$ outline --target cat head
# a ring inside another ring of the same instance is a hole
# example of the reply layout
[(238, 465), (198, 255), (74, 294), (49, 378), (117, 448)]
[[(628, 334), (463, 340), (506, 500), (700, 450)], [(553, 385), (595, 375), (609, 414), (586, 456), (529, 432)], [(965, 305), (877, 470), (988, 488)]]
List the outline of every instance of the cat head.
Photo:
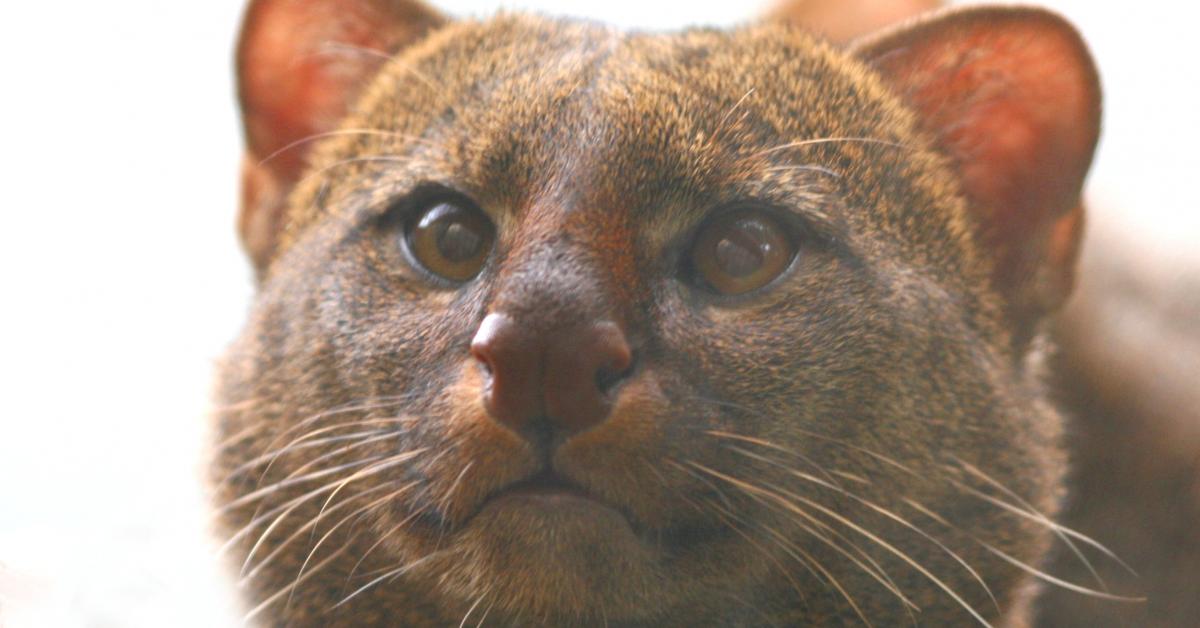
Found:
[[(1079, 193), (1099, 131), (1096, 74), (1079, 36), (1056, 15), (1027, 7), (946, 11), (839, 46), (776, 20), (728, 31), (697, 29), (675, 34), (622, 33), (597, 24), (519, 15), (453, 21), (408, 0), (261, 0), (250, 7), (239, 51), (240, 86), (248, 142), (241, 232), (260, 279), (251, 321), (224, 368), (220, 472), (225, 503), (260, 602), (289, 586), (330, 613), (367, 613), (395, 599), (420, 600), (448, 616), (476, 612), (503, 621), (654, 623), (903, 620), (913, 612), (934, 623), (994, 620), (1023, 603), (1027, 576), (1045, 551), (1059, 486), (1058, 417), (1043, 398), (1037, 373), (1038, 323), (1068, 295), (1081, 221)], [(331, 581), (350, 584), (344, 596), (327, 593)]]

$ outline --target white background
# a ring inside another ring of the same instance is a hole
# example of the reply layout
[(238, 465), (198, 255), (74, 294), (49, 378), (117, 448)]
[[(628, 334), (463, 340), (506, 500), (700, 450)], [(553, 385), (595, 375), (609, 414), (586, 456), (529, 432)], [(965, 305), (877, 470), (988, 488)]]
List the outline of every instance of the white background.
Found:
[[(8, 2), (0, 12), (0, 411), (0, 626), (219, 626), (235, 624), (237, 615), (205, 543), (205, 513), (198, 479), (211, 365), (241, 323), (251, 291), (249, 273), (235, 241), (236, 180), (240, 141), (231, 83), (231, 53), (241, 0)], [(1134, 3), (1055, 0), (1043, 2), (1071, 17), (1094, 47), (1107, 91), (1105, 137), (1090, 186), (1098, 219), (1143, 241), (1160, 256), (1197, 263), (1200, 216), (1195, 187), (1200, 176), (1200, 72), (1195, 30), (1200, 14), (1192, 3), (1145, 0)], [(693, 23), (724, 24), (753, 16), (761, 2), (728, 2), (699, 7), (678, 2), (541, 0), (515, 4), (561, 14), (586, 15), (628, 26), (661, 28)], [(485, 14), (497, 8), (491, 1), (442, 2), (453, 13)]]

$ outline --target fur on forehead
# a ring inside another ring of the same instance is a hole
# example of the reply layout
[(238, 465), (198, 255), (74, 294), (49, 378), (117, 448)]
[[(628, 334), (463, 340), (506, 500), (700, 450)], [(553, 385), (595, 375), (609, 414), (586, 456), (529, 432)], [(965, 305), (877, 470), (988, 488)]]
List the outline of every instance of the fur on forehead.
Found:
[[(404, 168), (452, 176), (483, 194), (529, 195), (562, 188), (564, 163), (578, 176), (580, 162), (589, 162), (587, 185), (621, 186), (630, 192), (653, 189), (654, 178), (717, 187), (728, 181), (754, 179), (787, 185), (783, 165), (815, 165), (836, 173), (835, 190), (861, 219), (877, 221), (883, 235), (911, 244), (922, 261), (950, 256), (967, 269), (974, 266), (969, 224), (951, 173), (907, 109), (856, 59), (802, 30), (771, 22), (726, 32), (699, 28), (674, 34), (622, 33), (598, 24), (503, 13), (489, 20), (455, 22), (393, 58), (378, 74), (336, 136), (314, 150), (312, 173), (294, 191), (284, 248), (335, 203), (313, 203), (320, 194), (337, 198), (339, 184), (386, 180)], [(412, 156), (410, 165), (355, 159), (376, 155)], [(914, 230), (935, 230), (937, 237), (912, 237)], [(336, 178), (320, 175), (337, 168)], [(567, 187), (584, 185), (573, 177)]]

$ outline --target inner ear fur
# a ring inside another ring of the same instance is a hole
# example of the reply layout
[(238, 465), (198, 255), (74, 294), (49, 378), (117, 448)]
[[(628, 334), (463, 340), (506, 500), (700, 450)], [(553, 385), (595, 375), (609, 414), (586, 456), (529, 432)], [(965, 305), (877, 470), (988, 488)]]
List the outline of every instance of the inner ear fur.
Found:
[(245, 248), (260, 275), (273, 255), (282, 226), (286, 198), (306, 166), (311, 141), (336, 128), (363, 87), (393, 53), (413, 43), (445, 21), (437, 12), (415, 0), (253, 0), (246, 11), (237, 49), (238, 92), (243, 118), (246, 147), (242, 170), (242, 204), (238, 227)]
[(849, 50), (875, 69), (888, 85), (915, 109), (923, 125), (955, 164), (978, 232), (978, 240), (993, 263), (993, 282), (1005, 298), (1018, 325), (1029, 326), (1061, 305), (1070, 294), (1083, 223), (1081, 192), (1100, 133), (1100, 88), (1096, 69), (1084, 42), (1074, 28), (1058, 15), (1041, 9), (1021, 7), (982, 7), (946, 10), (855, 42)]

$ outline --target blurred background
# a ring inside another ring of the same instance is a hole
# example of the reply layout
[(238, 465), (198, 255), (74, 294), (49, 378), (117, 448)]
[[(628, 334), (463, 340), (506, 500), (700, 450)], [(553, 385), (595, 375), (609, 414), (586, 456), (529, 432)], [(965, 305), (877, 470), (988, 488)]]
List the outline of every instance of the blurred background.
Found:
[[(237, 626), (238, 612), (213, 556), (200, 477), (210, 379), (214, 361), (236, 333), (252, 292), (251, 276), (234, 236), (240, 135), (233, 90), (232, 49), (243, 0), (67, 2), (10, 2), (0, 13), (1, 114), (0, 328), (0, 626)], [(1193, 3), (1147, 0), (1133, 4), (1082, 0), (1042, 0), (1074, 21), (1094, 49), (1106, 88), (1104, 138), (1090, 182), (1094, 228), (1140, 243), (1167, 269), (1200, 266), (1200, 207), (1194, 187), (1200, 168), (1200, 74), (1195, 30), (1200, 12)], [(694, 24), (730, 24), (753, 17), (767, 2), (724, 3), (532, 0), (502, 6), (596, 18), (623, 26), (658, 29)], [(501, 5), (483, 0), (449, 0), (434, 4), (455, 15), (487, 15)]]

